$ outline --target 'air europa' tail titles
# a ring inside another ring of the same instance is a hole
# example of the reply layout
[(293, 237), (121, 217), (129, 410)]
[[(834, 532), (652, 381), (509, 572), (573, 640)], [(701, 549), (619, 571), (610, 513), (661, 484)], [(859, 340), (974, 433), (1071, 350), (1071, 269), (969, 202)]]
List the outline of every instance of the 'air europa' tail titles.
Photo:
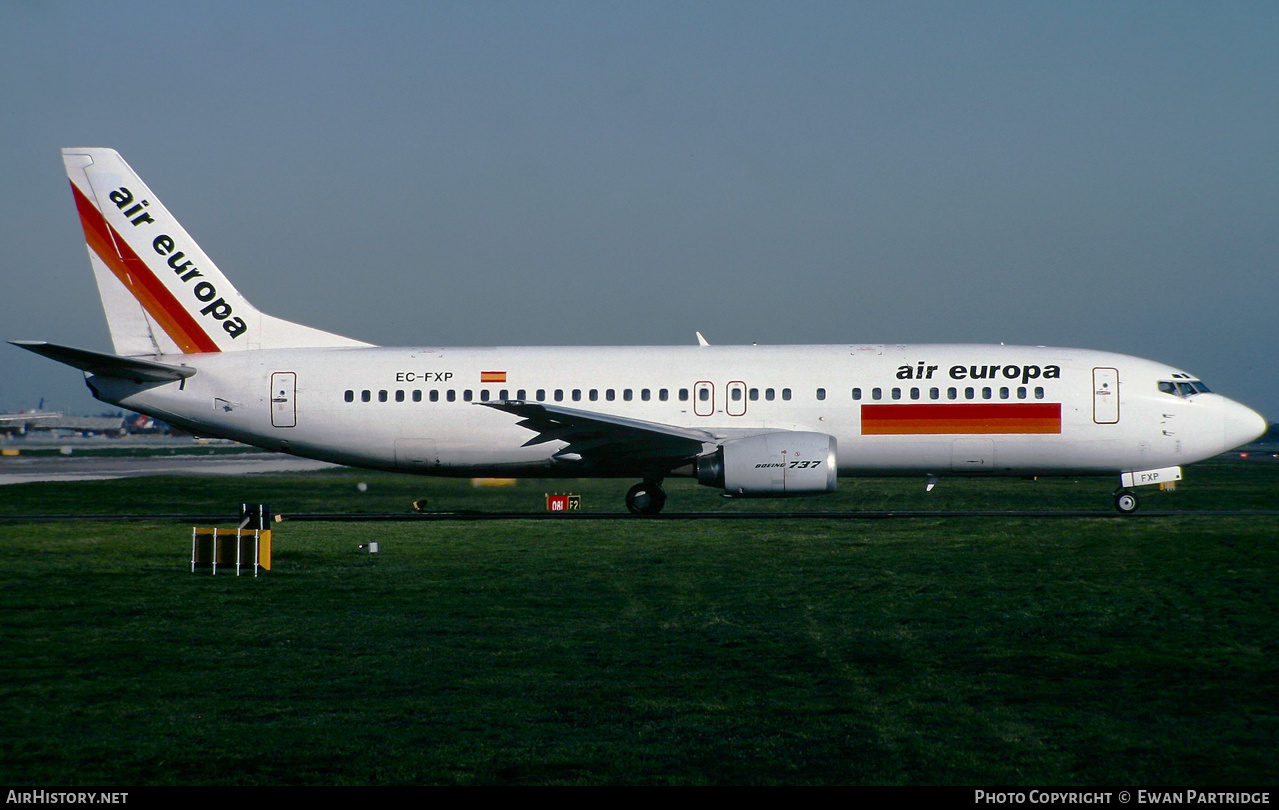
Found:
[[(94, 205), (73, 182), (72, 187), (91, 258), (96, 258), (106, 266), (143, 309), (183, 353), (220, 351), (219, 347), (181, 305), (169, 290), (150, 271), (124, 240), (119, 237)], [(108, 305), (108, 321), (112, 321), (112, 312)], [(113, 339), (117, 330), (112, 322)]]
[(63, 149), (63, 155), (117, 354), (125, 355), (197, 353), (259, 349), (370, 345), (266, 315), (250, 305), (114, 149)]

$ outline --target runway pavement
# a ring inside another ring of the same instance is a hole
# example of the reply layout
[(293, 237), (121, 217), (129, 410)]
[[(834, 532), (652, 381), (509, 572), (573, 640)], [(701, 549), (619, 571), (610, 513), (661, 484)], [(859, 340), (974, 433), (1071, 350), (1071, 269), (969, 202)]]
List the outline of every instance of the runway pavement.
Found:
[(67, 455), (24, 455), (0, 457), (0, 485), (48, 481), (84, 481), (160, 475), (239, 475), (260, 473), (301, 472), (334, 468), (338, 465), (274, 453), (253, 453), (209, 455), (194, 449), (189, 453), (166, 455), (126, 457), (116, 456), (97, 456), (84, 452)]
[[(1123, 515), (1113, 511), (1088, 510), (898, 510), (894, 511), (829, 512), (676, 512), (647, 516), (637, 516), (624, 512), (525, 512), (521, 513), (468, 511), (419, 513), (297, 513), (277, 514), (274, 522), (436, 522), (537, 521), (598, 521), (657, 522), (714, 520), (741, 521), (803, 520), (858, 521), (953, 518), (1004, 518), (1113, 520), (1221, 517), (1279, 517), (1279, 510), (1151, 510)], [(101, 522), (170, 522), (191, 524), (234, 523), (237, 517), (230, 514), (139, 514), (104, 515), (65, 514), (27, 515), (0, 515), (0, 524), (90, 521)]]

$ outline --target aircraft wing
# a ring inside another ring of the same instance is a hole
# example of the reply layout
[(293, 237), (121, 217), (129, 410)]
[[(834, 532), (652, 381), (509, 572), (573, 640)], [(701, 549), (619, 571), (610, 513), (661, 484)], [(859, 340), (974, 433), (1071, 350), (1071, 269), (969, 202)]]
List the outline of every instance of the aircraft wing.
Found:
[(701, 454), (704, 444), (717, 442), (716, 435), (706, 431), (562, 407), (557, 405), (516, 400), (475, 403), (523, 417), (519, 425), (537, 433), (523, 445), (529, 446), (552, 441), (563, 441), (568, 445), (555, 455), (568, 460), (576, 458), (606, 466), (616, 463), (653, 462), (673, 462)]
[(161, 382), (178, 380), (195, 375), (196, 369), (185, 366), (178, 366), (140, 359), (95, 352), (38, 341), (10, 341), (11, 344), (92, 374), (144, 382)]

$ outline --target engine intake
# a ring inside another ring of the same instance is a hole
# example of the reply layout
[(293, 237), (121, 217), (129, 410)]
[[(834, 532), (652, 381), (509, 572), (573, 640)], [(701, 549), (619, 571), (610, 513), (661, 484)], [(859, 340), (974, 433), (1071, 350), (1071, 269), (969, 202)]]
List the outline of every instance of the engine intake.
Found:
[(727, 441), (711, 453), (697, 457), (697, 477), (700, 484), (722, 488), (731, 495), (763, 497), (834, 492), (837, 481), (837, 443), (833, 436), (816, 432), (780, 431)]

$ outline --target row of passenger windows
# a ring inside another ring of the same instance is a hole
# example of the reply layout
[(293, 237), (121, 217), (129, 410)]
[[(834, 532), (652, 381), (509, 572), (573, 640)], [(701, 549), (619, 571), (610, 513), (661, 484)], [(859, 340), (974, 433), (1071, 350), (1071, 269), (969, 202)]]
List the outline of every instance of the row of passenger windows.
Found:
[[(510, 389), (502, 389), (493, 397), (491, 389), (479, 389), (477, 400), (471, 388), (460, 391), (461, 402), (510, 400)], [(398, 391), (378, 390), (375, 395), (378, 402), (388, 402), (393, 398), (397, 403), (410, 399), (414, 402), (421, 402), (425, 398), (422, 390)], [(424, 395), (431, 402), (445, 401), (453, 402), (458, 400), (459, 391), (451, 389), (445, 391), (431, 390)], [(588, 401), (600, 401), (600, 389), (574, 389), (569, 392), (570, 401), (581, 402), (584, 395)], [(639, 401), (650, 401), (654, 398), (652, 389), (639, 389)], [(360, 402), (372, 402), (375, 393), (366, 389), (359, 392)], [(602, 392), (604, 401), (617, 401), (616, 389), (606, 389)], [(634, 389), (622, 389), (621, 401), (632, 401), (636, 398)], [(560, 402), (565, 400), (565, 389), (556, 389), (551, 392), (553, 401)], [(711, 392), (709, 388), (702, 388), (697, 391), (698, 400), (710, 401)], [(663, 388), (656, 391), (658, 401), (670, 401), (670, 391)], [(776, 400), (778, 392), (772, 388), (763, 389), (765, 401)], [(685, 402), (690, 400), (689, 388), (678, 389), (678, 401)], [(537, 389), (534, 398), (538, 402), (547, 401), (547, 389)], [(528, 400), (527, 389), (516, 389), (515, 400)], [(348, 389), (344, 395), (345, 402), (355, 402), (356, 391)], [(791, 389), (783, 388), (780, 392), (782, 401), (789, 401), (792, 397)], [(742, 389), (732, 389), (732, 400), (740, 402)], [(750, 400), (760, 399), (760, 389), (750, 389)], [(819, 398), (824, 398), (824, 392)]]
[[(983, 387), (979, 389), (972, 387), (962, 388), (950, 387), (945, 390), (945, 400), (973, 400), (977, 399), (990, 400), (996, 398), (996, 389), (992, 387)], [(998, 387), (997, 398), (1006, 400), (1014, 397), (1014, 390), (1009, 387)], [(931, 400), (939, 400), (943, 398), (942, 389), (934, 386), (927, 390), (927, 398)], [(1022, 400), (1030, 398), (1030, 390), (1026, 387), (1022, 386), (1015, 389), (1015, 398)], [(924, 392), (919, 388), (913, 387), (908, 390), (909, 400), (919, 400), (924, 397)], [(874, 387), (870, 392), (870, 398), (877, 401), (884, 399), (884, 389)], [(889, 393), (892, 400), (899, 400), (903, 398), (904, 389), (892, 388)], [(1033, 392), (1034, 399), (1041, 400), (1045, 398), (1045, 391), (1043, 387), (1034, 387)], [(861, 400), (864, 396), (861, 388), (853, 388), (852, 393), (853, 400)], [(823, 399), (822, 389), (818, 389), (819, 399)]]
[[(439, 401), (456, 402), (460, 396), (456, 389), (438, 390), (380, 390), (376, 392), (366, 389), (358, 392), (360, 402), (387, 401), (406, 402)], [(995, 399), (995, 388), (950, 388), (945, 389), (945, 400)], [(510, 400), (510, 389), (479, 389), (477, 401), (471, 388), (460, 390), (461, 402)], [(614, 389), (573, 389), (567, 393), (571, 401), (599, 401), (602, 393), (604, 401), (616, 401), (618, 392)], [(745, 392), (751, 401), (759, 401), (761, 389), (730, 386), (727, 391), (730, 401), (740, 402)], [(905, 393), (912, 401), (926, 397), (923, 389), (913, 387), (909, 389), (895, 388), (889, 389), (890, 400), (902, 400)], [(761, 391), (765, 401), (781, 400), (790, 402), (792, 394), (791, 388), (765, 388)], [(696, 388), (696, 397), (703, 402), (711, 401), (711, 387)], [(927, 388), (927, 400), (943, 399), (942, 388)], [(884, 399), (885, 390), (877, 387), (869, 390), (870, 399), (876, 401)], [(550, 392), (552, 401), (565, 402), (566, 390), (555, 389)], [(536, 389), (533, 398), (540, 403), (548, 400), (548, 389)], [(999, 387), (998, 399), (1013, 399), (1013, 390), (1008, 387)], [(654, 391), (646, 388), (638, 391), (640, 401), (652, 401)], [(1015, 388), (1015, 398), (1023, 400), (1030, 398), (1028, 387)], [(656, 400), (664, 402), (670, 399), (670, 390), (663, 388), (656, 391)], [(635, 400), (635, 390), (621, 389), (621, 401)], [(690, 389), (682, 388), (677, 391), (678, 401), (687, 402), (690, 398)], [(850, 395), (855, 402), (863, 399), (863, 388), (853, 388)], [(356, 402), (357, 391), (349, 389), (344, 392), (344, 401)], [(516, 389), (514, 400), (528, 400), (527, 389)], [(825, 387), (815, 390), (816, 399), (823, 402), (828, 397)], [(1034, 399), (1044, 399), (1044, 387), (1034, 387)]]

